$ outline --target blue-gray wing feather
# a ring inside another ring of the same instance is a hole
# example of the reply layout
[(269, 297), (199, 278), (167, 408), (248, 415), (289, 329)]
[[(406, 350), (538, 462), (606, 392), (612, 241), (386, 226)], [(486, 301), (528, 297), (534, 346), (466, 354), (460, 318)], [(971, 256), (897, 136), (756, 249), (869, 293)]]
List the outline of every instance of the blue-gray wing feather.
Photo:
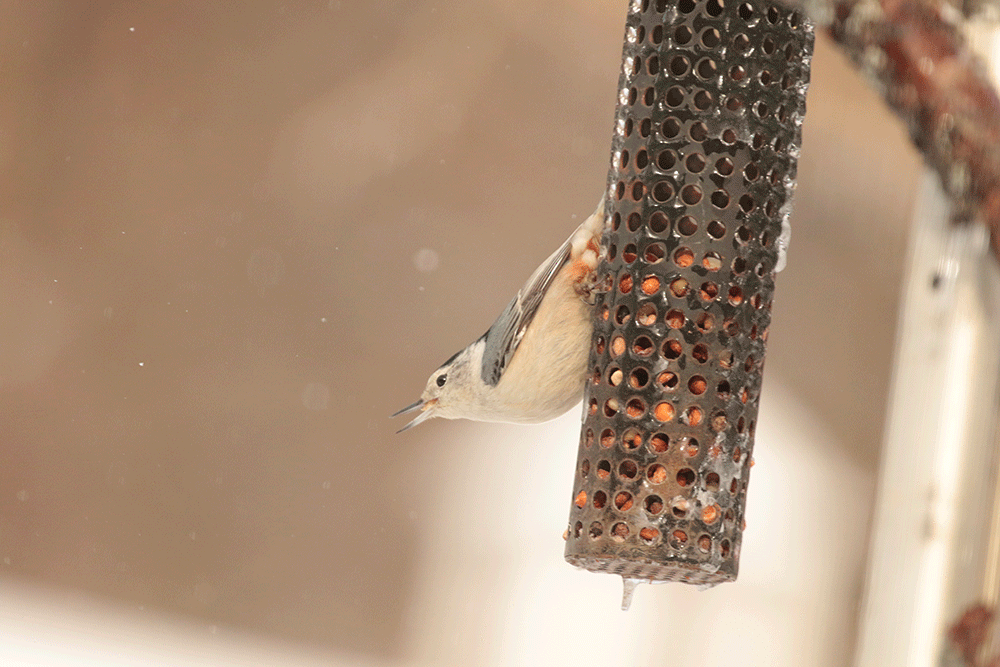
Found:
[(497, 385), (502, 377), (547, 291), (558, 273), (569, 260), (571, 255), (570, 241), (568, 240), (535, 271), (515, 297), (507, 306), (493, 325), (484, 335), (485, 345), (481, 373), (483, 381), (488, 385), (493, 386)]

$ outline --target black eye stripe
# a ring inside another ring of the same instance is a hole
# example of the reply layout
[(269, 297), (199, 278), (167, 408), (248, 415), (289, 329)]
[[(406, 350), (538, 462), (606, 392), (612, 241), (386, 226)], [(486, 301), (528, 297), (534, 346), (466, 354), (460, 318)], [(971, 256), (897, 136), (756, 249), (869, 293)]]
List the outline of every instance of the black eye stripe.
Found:
[(438, 387), (443, 387), (445, 384), (447, 380), (447, 375), (445, 374), (444, 374), (437, 376), (436, 383)]

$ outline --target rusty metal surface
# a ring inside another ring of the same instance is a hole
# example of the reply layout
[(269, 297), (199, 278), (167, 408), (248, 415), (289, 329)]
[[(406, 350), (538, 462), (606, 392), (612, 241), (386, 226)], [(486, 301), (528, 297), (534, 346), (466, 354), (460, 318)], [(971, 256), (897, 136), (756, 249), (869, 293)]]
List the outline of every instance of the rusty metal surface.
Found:
[(570, 563), (594, 571), (612, 572), (630, 578), (710, 584), (736, 579), (765, 348), (782, 228), (790, 213), (813, 39), (813, 27), (797, 12), (762, 2), (724, 3), (720, 0), (635, 0), (628, 11), (606, 207), (611, 224), (602, 243), (607, 251), (599, 270), (609, 290), (598, 299), (591, 359), (593, 379), (588, 385), (565, 554)]
[[(906, 123), (915, 146), (921, 151), (927, 163), (937, 172), (953, 206), (955, 220), (981, 220), (989, 230), (993, 252), (1000, 260), (1000, 94), (986, 64), (969, 44), (968, 29), (957, 6), (928, 0), (893, 1), (881, 0), (839, 0), (832, 4), (832, 21), (828, 28), (829, 35), (840, 44), (846, 55), (869, 77), (890, 108)], [(984, 11), (986, 3), (962, 2), (960, 8), (970, 16)]]

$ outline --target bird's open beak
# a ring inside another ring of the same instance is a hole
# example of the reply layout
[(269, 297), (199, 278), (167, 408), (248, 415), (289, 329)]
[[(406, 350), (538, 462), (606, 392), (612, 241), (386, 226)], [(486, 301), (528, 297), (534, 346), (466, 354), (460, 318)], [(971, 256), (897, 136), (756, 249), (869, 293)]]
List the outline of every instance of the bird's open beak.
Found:
[(392, 415), (394, 417), (413, 412), (419, 409), (421, 413), (396, 433), (401, 433), (425, 421), (433, 416), (433, 412), (432, 408), (437, 404), (437, 398), (425, 403), (422, 399), (404, 408)]
[(423, 398), (414, 403), (402, 409), (391, 415), (390, 419), (391, 418), (410, 413), (415, 411), (421, 408), (424, 403)]

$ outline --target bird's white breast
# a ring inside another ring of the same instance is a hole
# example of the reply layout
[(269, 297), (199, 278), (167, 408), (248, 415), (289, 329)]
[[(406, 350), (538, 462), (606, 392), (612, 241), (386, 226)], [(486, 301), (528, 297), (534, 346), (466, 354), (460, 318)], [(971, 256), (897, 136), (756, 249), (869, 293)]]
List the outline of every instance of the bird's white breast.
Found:
[(482, 406), (484, 414), (476, 417), (481, 420), (527, 423), (538, 423), (558, 417), (580, 401), (583, 394), (592, 329), (592, 308), (578, 294), (572, 281), (572, 273), (567, 265), (551, 286), (503, 376)]

